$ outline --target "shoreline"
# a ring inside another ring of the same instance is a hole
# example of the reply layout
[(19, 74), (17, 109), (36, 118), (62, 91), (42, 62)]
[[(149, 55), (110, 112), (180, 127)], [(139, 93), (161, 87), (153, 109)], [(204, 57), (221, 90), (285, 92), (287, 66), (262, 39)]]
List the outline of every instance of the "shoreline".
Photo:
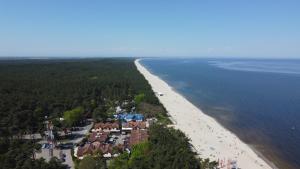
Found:
[[(174, 90), (164, 81), (157, 76), (148, 71), (146, 68), (139, 63), (139, 59), (135, 60), (135, 64), (138, 70), (145, 78), (151, 86), (153, 91), (157, 93), (163, 93), (163, 96), (158, 96), (159, 101), (163, 104), (171, 118), (177, 122), (173, 126), (185, 133), (187, 137), (191, 139), (191, 143), (201, 158), (208, 158), (215, 161), (221, 160), (227, 163), (228, 160), (237, 161), (237, 167), (244, 169), (275, 169), (274, 164), (267, 160), (259, 153), (248, 145), (243, 142), (233, 133), (227, 129), (226, 129), (213, 118), (205, 114), (197, 107), (190, 102), (183, 96)], [(222, 169), (228, 168), (225, 165)]]

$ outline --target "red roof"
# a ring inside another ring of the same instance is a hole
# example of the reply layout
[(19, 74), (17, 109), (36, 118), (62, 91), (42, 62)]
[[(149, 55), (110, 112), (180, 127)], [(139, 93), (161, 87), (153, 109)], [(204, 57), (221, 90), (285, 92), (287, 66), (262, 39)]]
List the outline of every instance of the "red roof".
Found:
[(139, 143), (148, 139), (149, 135), (148, 136), (147, 130), (132, 130), (131, 135), (129, 141), (129, 145), (131, 146)]
[(80, 157), (86, 155), (92, 155), (98, 151), (101, 151), (103, 154), (112, 153), (113, 147), (112, 145), (108, 144), (106, 144), (98, 142), (94, 142), (92, 143), (88, 143), (86, 144), (82, 147), (78, 147), (77, 156)]
[(105, 142), (107, 140), (109, 133), (105, 132), (94, 132), (89, 135), (89, 139), (87, 139), (91, 142), (99, 141), (100, 142)]
[(123, 123), (122, 126), (122, 127), (126, 128), (139, 129), (146, 129), (146, 122), (136, 121), (131, 121), (127, 123)]
[(109, 129), (107, 130), (115, 129), (119, 129), (119, 123), (117, 122), (112, 123), (108, 122), (106, 123), (96, 123), (94, 127), (94, 129), (102, 129), (100, 130)]
[(92, 144), (86, 144), (82, 147), (78, 147), (77, 156), (80, 157), (84, 155), (88, 155), (88, 154), (92, 155), (94, 150), (94, 148)]

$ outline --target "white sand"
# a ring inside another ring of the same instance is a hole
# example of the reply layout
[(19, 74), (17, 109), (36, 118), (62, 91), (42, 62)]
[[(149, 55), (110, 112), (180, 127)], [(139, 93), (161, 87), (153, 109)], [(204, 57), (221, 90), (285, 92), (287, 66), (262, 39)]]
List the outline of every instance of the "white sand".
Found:
[[(158, 96), (160, 102), (164, 105), (175, 124), (174, 126), (182, 131), (191, 139), (191, 143), (194, 147), (201, 158), (209, 158), (212, 160), (223, 160), (226, 165), (229, 160), (237, 160), (237, 166), (242, 169), (271, 169), (272, 167), (256, 154), (248, 145), (244, 143), (233, 133), (226, 129), (211, 117), (205, 114), (199, 109), (182, 96), (176, 92), (165, 82), (158, 77), (152, 74), (136, 60), (135, 62), (137, 69), (141, 72), (151, 85), (154, 92), (159, 93), (163, 93), (163, 96)], [(227, 166), (223, 166), (222, 168), (227, 168)]]

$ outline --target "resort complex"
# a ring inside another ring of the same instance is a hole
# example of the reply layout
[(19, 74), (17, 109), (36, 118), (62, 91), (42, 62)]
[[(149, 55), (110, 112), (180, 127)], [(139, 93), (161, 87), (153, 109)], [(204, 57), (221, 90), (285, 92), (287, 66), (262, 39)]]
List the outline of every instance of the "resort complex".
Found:
[[(129, 112), (120, 106), (116, 106), (115, 111), (110, 118), (107, 118), (100, 121), (95, 121), (91, 119), (79, 119), (82, 121), (81, 126), (74, 126), (70, 128), (65, 128), (56, 131), (57, 135), (55, 137), (52, 129), (59, 127), (54, 125), (51, 121), (45, 121), (46, 130), (44, 131), (45, 135), (43, 138), (38, 134), (36, 139), (41, 139), (42, 149), (35, 153), (35, 158), (43, 158), (49, 161), (52, 157), (56, 157), (61, 160), (70, 167), (74, 169), (72, 159), (76, 158), (80, 161), (87, 156), (102, 156), (107, 163), (112, 159), (117, 157), (124, 152), (130, 154), (133, 146), (148, 140), (149, 135), (148, 128), (158, 120), (155, 118), (145, 118), (144, 115), (136, 112)], [(64, 123), (65, 119), (63, 117), (59, 118), (59, 122)], [(108, 166), (109, 164), (104, 164)]]
[(88, 138), (83, 140), (79, 145), (75, 147), (74, 152), (74, 156), (79, 159), (83, 159), (87, 155), (94, 155), (98, 153), (102, 153), (104, 158), (111, 158), (119, 156), (123, 152), (125, 151), (129, 153), (133, 145), (134, 145), (147, 140), (149, 136), (148, 133), (149, 123), (146, 118), (144, 121), (144, 116), (141, 114), (131, 112), (127, 113), (118, 111), (119, 112), (114, 115), (115, 119), (111, 119), (109, 122), (103, 122), (95, 123), (94, 126), (87, 136)]

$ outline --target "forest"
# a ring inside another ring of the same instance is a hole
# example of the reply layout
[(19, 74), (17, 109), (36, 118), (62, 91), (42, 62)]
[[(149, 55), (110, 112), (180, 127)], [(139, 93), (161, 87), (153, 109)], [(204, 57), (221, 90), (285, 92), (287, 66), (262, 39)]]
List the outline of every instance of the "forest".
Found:
[(45, 117), (62, 117), (65, 111), (78, 107), (84, 107), (85, 116), (91, 116), (95, 109), (102, 109), (114, 101), (133, 99), (136, 94), (143, 93), (145, 96), (145, 102), (155, 105), (159, 104), (150, 87), (139, 72), (136, 69), (132, 59), (92, 59), (82, 60), (78, 59), (76, 60), (35, 60), (3, 61), (0, 62), (0, 118), (1, 116), (0, 136), (14, 136), (26, 133), (39, 131), (43, 127), (42, 123)]
[[(137, 148), (136, 155), (126, 157), (126, 154), (123, 154), (113, 162), (112, 168), (124, 168), (124, 166), (129, 166), (126, 168), (148, 168), (144, 166), (150, 164), (151, 168), (171, 168), (178, 165), (181, 168), (208, 168), (206, 167), (201, 167), (202, 161), (196, 158), (194, 153), (190, 149), (188, 141), (184, 134), (176, 130), (168, 129), (161, 125), (170, 123), (165, 109), (159, 102), (145, 78), (138, 72), (134, 64), (134, 58), (103, 58), (99, 59), (48, 59), (34, 60), (30, 59), (18, 60), (0, 60), (0, 67), (0, 169), (27, 169), (31, 168), (62, 169), (67, 168), (57, 159), (53, 158), (49, 163), (42, 159), (33, 159), (33, 152), (41, 147), (32, 140), (26, 140), (22, 139), (25, 134), (39, 133), (43, 134), (45, 119), (55, 119), (59, 117), (63, 117), (69, 122), (64, 125), (69, 126), (79, 122), (73, 118), (92, 118), (96, 121), (100, 121), (107, 118), (111, 110), (118, 101), (133, 100), (138, 103), (136, 109), (147, 117), (156, 117), (162, 124), (150, 130), (150, 138), (148, 142), (139, 146), (144, 148)], [(117, 164), (119, 159), (125, 157), (121, 166)], [(86, 167), (82, 161), (80, 166)], [(93, 158), (87, 158), (87, 160), (96, 160)], [(145, 158), (145, 154), (149, 154), (149, 157)], [(179, 146), (179, 150), (174, 146)]]

